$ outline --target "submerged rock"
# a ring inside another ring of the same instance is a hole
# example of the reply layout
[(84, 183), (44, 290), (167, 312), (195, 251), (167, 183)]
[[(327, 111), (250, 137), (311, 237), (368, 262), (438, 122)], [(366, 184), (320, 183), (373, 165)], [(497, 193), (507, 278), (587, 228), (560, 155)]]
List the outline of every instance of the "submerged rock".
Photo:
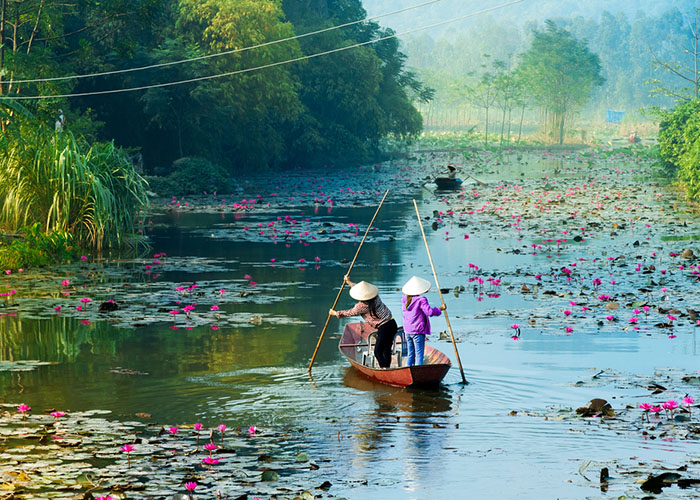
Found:
[(686, 249), (681, 253), (681, 257), (687, 259), (691, 259), (695, 258), (694, 252), (690, 249)]
[(576, 413), (584, 417), (603, 416), (611, 417), (615, 415), (614, 411), (610, 404), (605, 399), (595, 398), (588, 402), (586, 406), (582, 407), (576, 409)]
[(98, 308), (98, 312), (102, 313), (115, 311), (119, 309), (119, 306), (116, 302), (112, 300), (107, 300), (109, 301), (102, 302)]

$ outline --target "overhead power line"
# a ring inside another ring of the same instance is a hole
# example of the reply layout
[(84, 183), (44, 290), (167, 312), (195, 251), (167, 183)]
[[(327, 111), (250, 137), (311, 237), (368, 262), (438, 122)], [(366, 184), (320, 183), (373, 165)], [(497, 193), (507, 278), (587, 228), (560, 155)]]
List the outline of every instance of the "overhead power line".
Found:
[(94, 73), (67, 76), (31, 79), (6, 81), (1, 83), (11, 83), (15, 84), (26, 83), (35, 83), (89, 78), (134, 72), (177, 65), (185, 63), (198, 61), (247, 51), (315, 35), (373, 20), (394, 15), (422, 7), (442, 1), (443, 0), (432, 0), (391, 12), (314, 31), (302, 34), (266, 42), (255, 45), (181, 60), (161, 63), (138, 67)]
[(339, 52), (375, 43), (420, 31), (473, 17), (520, 3), (526, 0), (515, 0), (510, 2), (446, 20), (406, 31), (355, 44), (326, 51), (277, 62), (249, 68), (217, 74), (170, 82), (135, 87), (69, 94), (26, 96), (10, 96), (0, 97), (0, 99), (15, 100), (29, 100), (63, 98), (81, 97), (122, 93), (156, 88), (160, 88), (214, 79), (241, 74), (293, 63)]

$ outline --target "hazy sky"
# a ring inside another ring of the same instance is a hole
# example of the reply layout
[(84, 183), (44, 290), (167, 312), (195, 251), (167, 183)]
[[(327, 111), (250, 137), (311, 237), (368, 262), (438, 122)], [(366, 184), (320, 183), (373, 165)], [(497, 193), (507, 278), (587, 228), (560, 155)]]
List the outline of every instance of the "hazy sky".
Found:
[[(535, 20), (542, 21), (548, 18), (581, 16), (588, 17), (597, 17), (605, 10), (615, 13), (621, 12), (632, 18), (638, 15), (654, 16), (672, 8), (687, 12), (700, 5), (694, 0), (525, 0), (520, 3), (486, 14), (498, 20), (517, 23), (522, 23)], [(381, 25), (390, 27), (400, 32), (443, 21), (507, 3), (512, 0), (441, 0), (430, 5), (377, 20)], [(363, 0), (363, 4), (369, 16), (377, 15), (424, 3), (430, 0)], [(469, 25), (471, 20), (455, 22), (442, 27), (432, 28), (424, 31), (432, 37), (437, 37), (450, 31), (456, 31)]]

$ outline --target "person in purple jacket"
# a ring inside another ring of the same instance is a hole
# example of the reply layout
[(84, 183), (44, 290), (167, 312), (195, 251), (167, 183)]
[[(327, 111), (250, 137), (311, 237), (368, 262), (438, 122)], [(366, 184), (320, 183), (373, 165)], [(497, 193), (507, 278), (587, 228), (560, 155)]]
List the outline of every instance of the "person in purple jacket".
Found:
[(421, 295), (430, 291), (431, 285), (430, 281), (414, 276), (401, 288), (404, 295), (402, 302), (403, 320), (404, 331), (407, 336), (408, 353), (407, 366), (419, 365), (423, 363), (425, 336), (431, 334), (429, 316), (439, 316), (445, 308), (444, 304), (439, 307), (431, 307), (426, 298)]

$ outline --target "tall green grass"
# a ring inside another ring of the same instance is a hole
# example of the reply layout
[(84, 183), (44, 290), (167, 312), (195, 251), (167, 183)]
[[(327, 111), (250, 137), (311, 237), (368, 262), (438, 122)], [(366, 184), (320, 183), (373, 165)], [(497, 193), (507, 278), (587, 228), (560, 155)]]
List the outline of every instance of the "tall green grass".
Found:
[(77, 245), (92, 248), (100, 253), (105, 247), (122, 246), (130, 241), (136, 230), (137, 213), (148, 204), (146, 181), (137, 173), (125, 153), (111, 143), (96, 143), (91, 146), (77, 140), (68, 132), (59, 133), (37, 130), (30, 135), (3, 144), (0, 160), (0, 228), (15, 232), (38, 223), (45, 233), (70, 234)]

